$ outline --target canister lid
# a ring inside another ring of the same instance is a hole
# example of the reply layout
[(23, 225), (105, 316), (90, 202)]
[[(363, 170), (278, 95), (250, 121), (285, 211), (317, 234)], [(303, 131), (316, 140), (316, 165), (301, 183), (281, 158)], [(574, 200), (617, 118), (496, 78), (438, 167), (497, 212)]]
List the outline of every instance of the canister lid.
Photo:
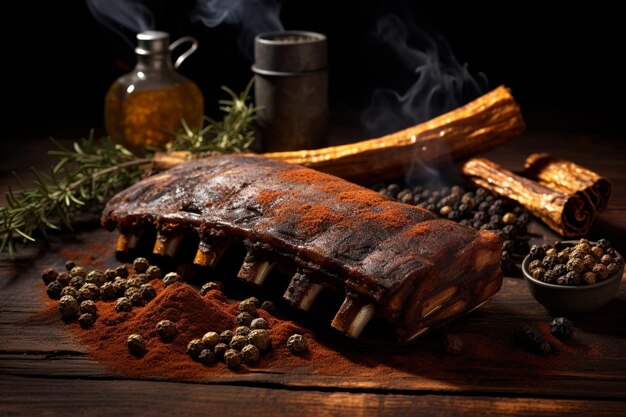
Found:
[(254, 68), (261, 71), (293, 73), (318, 71), (327, 68), (327, 39), (325, 35), (316, 32), (300, 31), (284, 31), (280, 32), (269, 32), (260, 34), (255, 37), (255, 59)]
[(137, 47), (135, 48), (135, 52), (139, 55), (161, 55), (169, 53), (169, 35), (167, 32), (159, 31), (145, 31), (137, 34), (136, 37), (138, 41)]

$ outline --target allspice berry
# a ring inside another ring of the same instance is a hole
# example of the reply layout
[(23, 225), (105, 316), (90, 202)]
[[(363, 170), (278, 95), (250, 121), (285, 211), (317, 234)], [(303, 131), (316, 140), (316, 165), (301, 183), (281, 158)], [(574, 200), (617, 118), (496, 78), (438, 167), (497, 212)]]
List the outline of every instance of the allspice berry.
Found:
[(299, 354), (304, 352), (308, 349), (308, 345), (307, 341), (303, 335), (298, 334), (294, 334), (290, 336), (287, 342), (287, 346), (292, 353)]
[(137, 356), (141, 355), (146, 352), (146, 347), (145, 342), (142, 336), (138, 334), (132, 334), (128, 336), (127, 342), (127, 346), (129, 350), (133, 355)]
[(259, 362), (260, 358), (260, 353), (257, 347), (251, 344), (246, 344), (241, 350), (241, 355), (243, 360), (246, 364), (253, 365)]
[(157, 323), (156, 327), (156, 331), (162, 341), (170, 341), (174, 339), (177, 333), (177, 328), (175, 323), (169, 320), (162, 320)]
[(77, 316), (79, 312), (79, 305), (77, 299), (69, 295), (61, 297), (59, 304), (59, 310), (61, 314), (64, 319), (71, 319)]
[(228, 349), (224, 354), (223, 360), (230, 369), (235, 369), (239, 367), (241, 365), (242, 359), (241, 353), (239, 351), (232, 349)]

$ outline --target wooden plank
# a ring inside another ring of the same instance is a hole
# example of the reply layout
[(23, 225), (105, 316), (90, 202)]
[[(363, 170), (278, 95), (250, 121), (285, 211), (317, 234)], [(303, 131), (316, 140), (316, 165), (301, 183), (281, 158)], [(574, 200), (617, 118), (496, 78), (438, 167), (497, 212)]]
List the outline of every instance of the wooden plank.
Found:
[(357, 392), (334, 392), (291, 390), (278, 388), (186, 384), (146, 381), (105, 381), (58, 379), (9, 378), (0, 380), (0, 414), (7, 416), (62, 415), (101, 416), (139, 415), (146, 416), (180, 415), (191, 416), (204, 416), (208, 415), (273, 417), (278, 415), (317, 416), (413, 416), (418, 414), (425, 417), (448, 415), (480, 416), (494, 414), (501, 416), (560, 416), (565, 415), (608, 416), (621, 415), (626, 405), (624, 401), (596, 401), (573, 399), (553, 399), (459, 396), (384, 394)]

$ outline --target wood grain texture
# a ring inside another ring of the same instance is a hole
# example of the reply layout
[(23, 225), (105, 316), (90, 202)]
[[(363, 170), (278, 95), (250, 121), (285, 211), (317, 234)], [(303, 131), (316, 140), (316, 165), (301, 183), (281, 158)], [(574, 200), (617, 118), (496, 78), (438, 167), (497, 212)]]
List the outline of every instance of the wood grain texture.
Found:
[[(449, 330), (462, 337), (466, 344), (464, 352), (456, 357), (441, 353), (435, 335), (427, 336), (408, 353), (369, 344), (347, 346), (342, 342), (326, 339), (324, 343), (357, 359), (372, 354), (367, 366), (385, 366), (389, 373), (383, 378), (372, 378), (357, 373), (351, 377), (315, 374), (313, 369), (273, 369), (234, 375), (229, 373), (195, 384), (158, 381), (158, 376), (147, 376), (149, 380), (135, 381), (112, 373), (104, 366), (93, 361), (53, 312), (42, 312), (42, 284), (38, 273), (46, 266), (62, 267), (64, 248), (79, 248), (91, 239), (114, 240), (114, 236), (99, 230), (86, 230), (73, 237), (65, 236), (50, 247), (32, 248), (23, 252), (15, 262), (3, 255), (0, 259), (0, 415), (56, 415), (74, 412), (87, 415), (136, 414), (147, 415), (175, 410), (191, 415), (216, 411), (220, 414), (234, 415), (245, 406), (253, 407), (255, 415), (415, 415), (417, 409), (423, 415), (493, 414), (505, 415), (619, 415), (626, 406), (626, 312), (626, 285), (622, 284), (617, 297), (601, 310), (585, 316), (571, 317), (576, 327), (574, 340), (555, 357), (539, 358), (511, 344), (511, 329), (518, 324), (534, 324), (545, 327), (552, 318), (529, 294), (524, 281), (518, 278), (506, 278), (502, 290), (488, 303), (468, 316), (453, 323)], [(599, 137), (528, 134), (484, 155), (514, 171), (520, 171), (527, 155), (532, 152), (551, 152), (587, 167), (611, 180), (614, 191), (606, 211), (598, 216), (588, 235), (589, 239), (608, 238), (623, 254), (626, 250), (626, 173), (623, 168), (626, 143)], [(530, 229), (535, 242), (551, 242), (557, 237), (541, 222), (533, 222)], [(394, 366), (394, 354), (412, 354), (417, 364), (409, 370)], [(111, 257), (94, 254), (93, 262), (104, 264), (117, 262)], [(0, 174), (0, 187), (6, 189), (6, 174)], [(49, 147), (44, 141), (40, 149)], [(117, 400), (108, 408), (112, 398)]]

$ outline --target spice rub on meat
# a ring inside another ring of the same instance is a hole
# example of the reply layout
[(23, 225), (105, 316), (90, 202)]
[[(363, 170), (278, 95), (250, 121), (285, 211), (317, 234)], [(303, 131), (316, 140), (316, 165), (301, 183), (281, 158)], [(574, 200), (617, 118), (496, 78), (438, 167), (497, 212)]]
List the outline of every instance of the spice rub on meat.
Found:
[(146, 231), (157, 229), (154, 253), (173, 257), (185, 236), (196, 235), (200, 239), (194, 263), (213, 267), (232, 242), (243, 243), (248, 250), (237, 278), (262, 286), (272, 268), (277, 262), (295, 267), (295, 273), (282, 297), (295, 307), (307, 311), (322, 290), (328, 288), (345, 294), (345, 299), (331, 325), (348, 336), (357, 337), (372, 317), (377, 316), (392, 324), (400, 342), (410, 341), (432, 327), (437, 327), (473, 309), (494, 295), (500, 288), (503, 279), (499, 264), (501, 242), (498, 237), (488, 231), (477, 231), (448, 220), (439, 219), (425, 209), (389, 200), (375, 192), (333, 176), (302, 167), (252, 155), (221, 155), (194, 161), (145, 179), (114, 196), (105, 207), (101, 224), (108, 230), (118, 229), (121, 233), (117, 243), (118, 251), (132, 250)]

